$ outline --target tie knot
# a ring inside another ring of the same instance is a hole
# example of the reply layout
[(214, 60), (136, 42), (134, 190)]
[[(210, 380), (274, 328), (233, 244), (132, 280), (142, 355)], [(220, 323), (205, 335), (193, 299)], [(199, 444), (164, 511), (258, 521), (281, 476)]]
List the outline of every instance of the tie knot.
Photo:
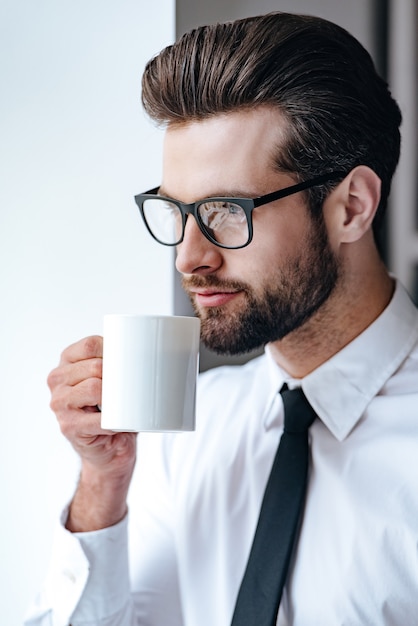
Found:
[(286, 383), (282, 388), (280, 392), (283, 401), (285, 414), (284, 423), (284, 431), (290, 433), (303, 433), (307, 431), (317, 416), (315, 412), (309, 403), (301, 387), (292, 390), (288, 389)]

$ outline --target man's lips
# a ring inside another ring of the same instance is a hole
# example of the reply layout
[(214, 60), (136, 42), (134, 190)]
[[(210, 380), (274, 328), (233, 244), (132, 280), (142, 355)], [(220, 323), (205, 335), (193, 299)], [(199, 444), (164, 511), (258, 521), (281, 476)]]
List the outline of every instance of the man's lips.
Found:
[(221, 306), (226, 304), (239, 295), (242, 291), (224, 291), (213, 288), (210, 289), (206, 288), (189, 288), (189, 293), (194, 299), (197, 305), (204, 307), (212, 307)]

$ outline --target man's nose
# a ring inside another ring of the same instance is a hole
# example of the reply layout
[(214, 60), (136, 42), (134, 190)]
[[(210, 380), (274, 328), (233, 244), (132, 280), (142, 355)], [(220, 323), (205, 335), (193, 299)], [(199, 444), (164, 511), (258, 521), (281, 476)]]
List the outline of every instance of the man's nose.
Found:
[(177, 247), (176, 268), (182, 274), (199, 274), (206, 275), (218, 270), (223, 263), (222, 249), (211, 242), (204, 236), (197, 223), (195, 218), (189, 214), (186, 221), (184, 236), (183, 240)]

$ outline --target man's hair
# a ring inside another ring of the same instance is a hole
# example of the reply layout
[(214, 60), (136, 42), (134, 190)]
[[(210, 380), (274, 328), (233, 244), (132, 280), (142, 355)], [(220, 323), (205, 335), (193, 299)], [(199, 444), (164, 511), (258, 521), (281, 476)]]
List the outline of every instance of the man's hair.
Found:
[[(393, 174), (399, 158), (401, 113), (385, 82), (377, 73), (370, 55), (358, 41), (344, 29), (328, 21), (316, 17), (276, 12), (231, 22), (200, 27), (185, 34), (173, 45), (166, 48), (147, 64), (142, 81), (142, 99), (145, 110), (153, 120), (161, 124), (180, 124), (204, 119), (214, 115), (266, 105), (277, 107), (287, 121), (284, 145), (277, 147), (276, 167), (283, 171), (296, 173), (301, 181), (335, 170), (349, 171), (357, 165), (366, 165), (376, 172), (382, 183), (381, 199), (375, 222), (376, 227), (386, 206)], [(318, 211), (331, 185), (310, 190), (310, 204), (313, 211)]]

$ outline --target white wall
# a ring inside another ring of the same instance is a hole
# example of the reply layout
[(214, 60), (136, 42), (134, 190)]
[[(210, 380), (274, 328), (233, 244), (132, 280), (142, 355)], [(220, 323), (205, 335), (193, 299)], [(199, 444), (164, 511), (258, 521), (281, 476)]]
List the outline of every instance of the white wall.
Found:
[(0, 622), (6, 626), (19, 626), (23, 614), (46, 570), (54, 519), (72, 492), (78, 469), (75, 456), (60, 434), (51, 410), (45, 379), (65, 346), (83, 336), (101, 332), (102, 315), (107, 312), (127, 311), (171, 313), (173, 272), (171, 251), (153, 243), (142, 227), (132, 196), (159, 183), (161, 134), (148, 123), (140, 109), (140, 75), (147, 59), (174, 38), (174, 0), (155, 0), (151, 3), (134, 0), (74, 0), (65, 3), (54, 0), (2, 0), (0, 7), (0, 85), (0, 300), (0, 489), (1, 505), (0, 540)]

